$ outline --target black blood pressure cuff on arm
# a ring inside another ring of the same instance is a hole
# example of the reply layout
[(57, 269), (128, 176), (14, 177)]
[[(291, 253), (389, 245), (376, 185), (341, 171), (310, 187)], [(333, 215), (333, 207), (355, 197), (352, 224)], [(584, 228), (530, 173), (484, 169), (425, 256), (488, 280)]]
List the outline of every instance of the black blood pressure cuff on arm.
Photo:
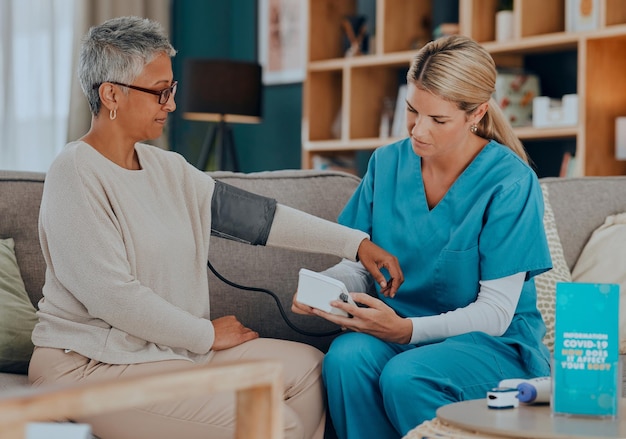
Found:
[(220, 237), (253, 245), (265, 245), (267, 241), (276, 210), (277, 203), (275, 199), (262, 196), (246, 191), (219, 181), (215, 181), (215, 186), (211, 204), (212, 219), (211, 234)]

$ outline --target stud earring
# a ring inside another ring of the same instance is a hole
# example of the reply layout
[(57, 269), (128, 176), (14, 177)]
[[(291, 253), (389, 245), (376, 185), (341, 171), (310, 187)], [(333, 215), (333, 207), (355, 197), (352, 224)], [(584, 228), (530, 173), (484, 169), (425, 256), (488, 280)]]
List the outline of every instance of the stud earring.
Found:
[(117, 111), (115, 108), (114, 110), (110, 110), (110, 115), (109, 113), (110, 120), (115, 120), (117, 115)]
[(476, 124), (472, 124), (470, 128), (470, 132), (474, 134), (476, 134), (478, 131), (478, 126)]

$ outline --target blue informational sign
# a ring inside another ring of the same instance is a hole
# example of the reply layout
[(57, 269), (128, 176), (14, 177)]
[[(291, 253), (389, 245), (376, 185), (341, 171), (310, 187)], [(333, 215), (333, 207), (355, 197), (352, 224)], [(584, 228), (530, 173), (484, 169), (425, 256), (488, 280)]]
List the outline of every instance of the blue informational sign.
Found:
[(619, 284), (567, 283), (556, 283), (556, 311), (554, 357), (552, 374), (553, 378), (553, 392), (552, 409), (555, 414), (616, 417), (619, 412), (620, 387), (619, 348)]

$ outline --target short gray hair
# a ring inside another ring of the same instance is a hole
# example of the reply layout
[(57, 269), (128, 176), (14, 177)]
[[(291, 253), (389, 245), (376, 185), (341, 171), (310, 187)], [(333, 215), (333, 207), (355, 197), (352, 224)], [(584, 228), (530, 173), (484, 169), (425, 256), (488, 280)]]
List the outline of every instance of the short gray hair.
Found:
[(80, 52), (78, 70), (78, 78), (83, 92), (88, 100), (91, 113), (96, 116), (99, 112), (101, 105), (98, 89), (93, 87), (108, 81), (113, 81), (131, 84), (142, 71), (145, 66), (153, 60), (159, 53), (164, 53), (171, 57), (175, 56), (176, 51), (169, 41), (163, 28), (158, 22), (143, 18), (131, 16), (110, 19), (100, 25), (91, 27), (83, 38)]

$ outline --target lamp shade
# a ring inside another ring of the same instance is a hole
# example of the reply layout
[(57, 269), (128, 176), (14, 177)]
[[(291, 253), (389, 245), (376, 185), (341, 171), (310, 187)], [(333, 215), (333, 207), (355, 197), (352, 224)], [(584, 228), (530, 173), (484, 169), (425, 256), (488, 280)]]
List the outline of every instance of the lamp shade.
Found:
[(191, 120), (208, 121), (214, 121), (223, 120), (227, 122), (246, 123), (258, 123), (261, 119), (262, 95), (262, 68), (258, 63), (233, 60), (201, 59), (187, 59), (183, 67), (183, 97), (182, 101), (183, 111), (183, 118)]

